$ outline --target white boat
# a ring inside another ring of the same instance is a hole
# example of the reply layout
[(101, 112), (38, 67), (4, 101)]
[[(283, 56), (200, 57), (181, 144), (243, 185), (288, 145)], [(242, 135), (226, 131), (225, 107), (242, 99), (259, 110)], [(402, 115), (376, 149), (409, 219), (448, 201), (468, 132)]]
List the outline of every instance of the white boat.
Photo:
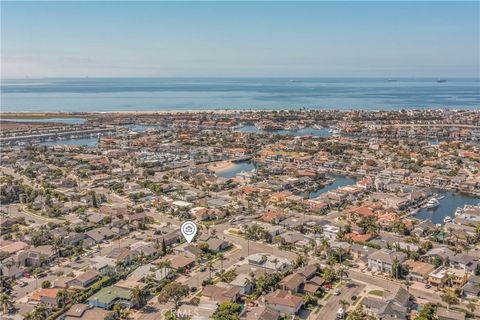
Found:
[(436, 198), (437, 200), (441, 200), (445, 198), (445, 196), (441, 195), (443, 196), (437, 196)]
[(426, 203), (425, 207), (428, 208), (433, 208), (437, 207), (440, 203), (437, 199), (433, 198), (431, 199)]
[(453, 219), (449, 216), (446, 216), (443, 221), (445, 223), (451, 222), (452, 220)]

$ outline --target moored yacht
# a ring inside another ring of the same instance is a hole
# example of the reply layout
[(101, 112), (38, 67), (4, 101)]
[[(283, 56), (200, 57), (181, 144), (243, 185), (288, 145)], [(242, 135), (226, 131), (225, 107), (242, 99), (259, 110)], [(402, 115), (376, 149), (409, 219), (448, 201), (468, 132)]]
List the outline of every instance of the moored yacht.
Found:
[(437, 207), (440, 203), (436, 198), (434, 198), (430, 199), (426, 204), (425, 207), (428, 208), (433, 208)]

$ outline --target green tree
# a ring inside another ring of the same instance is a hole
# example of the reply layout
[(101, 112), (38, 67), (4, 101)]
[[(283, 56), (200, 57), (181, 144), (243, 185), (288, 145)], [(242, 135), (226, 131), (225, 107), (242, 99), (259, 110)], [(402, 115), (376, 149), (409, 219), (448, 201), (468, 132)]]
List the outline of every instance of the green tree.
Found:
[(423, 305), (418, 317), (415, 319), (420, 320), (432, 320), (436, 319), (436, 309), (437, 309), (436, 305), (435, 305), (431, 303), (427, 303)]
[(164, 238), (162, 238), (161, 248), (162, 254), (162, 255), (166, 255), (167, 251), (167, 248), (166, 243)]
[(459, 303), (459, 300), (457, 295), (454, 290), (448, 289), (445, 293), (441, 295), (441, 300), (447, 304), (447, 309), (449, 310), (451, 306), (451, 305), (455, 305)]
[(371, 316), (370, 316), (364, 311), (362, 302), (361, 304), (360, 302), (355, 309), (347, 315), (347, 320), (368, 320), (375, 319), (375, 317)]
[(63, 308), (66, 306), (69, 296), (67, 291), (65, 290), (59, 290), (57, 293), (56, 297), (56, 301), (59, 308)]
[(128, 320), (130, 317), (130, 311), (123, 306), (122, 304), (118, 304), (118, 303), (113, 306), (113, 319), (120, 320)]
[(340, 277), (340, 281), (342, 281), (344, 277), (348, 277), (348, 270), (347, 272), (346, 268), (342, 267), (337, 270), (336, 275), (339, 279)]
[(25, 319), (30, 320), (45, 320), (48, 318), (50, 311), (48, 307), (44, 303), (40, 303), (28, 314), (26, 315)]
[(189, 294), (189, 286), (181, 284), (177, 282), (173, 281), (164, 286), (158, 295), (158, 299), (159, 303), (166, 303), (170, 301), (175, 304), (175, 309), (179, 308), (178, 307), (178, 303)]
[(139, 286), (137, 286), (133, 288), (131, 292), (131, 302), (135, 305), (140, 307), (144, 305), (146, 302), (147, 294), (146, 296), (146, 291), (142, 290)]
[(9, 295), (5, 293), (1, 293), (0, 296), (0, 305), (2, 309), (4, 314), (7, 314), (9, 310), (13, 305), (13, 303), (10, 295)]
[(217, 310), (212, 317), (213, 320), (238, 320), (240, 319), (239, 314), (241, 310), (241, 306), (239, 304), (230, 302), (224, 302), (219, 305), (219, 306)]

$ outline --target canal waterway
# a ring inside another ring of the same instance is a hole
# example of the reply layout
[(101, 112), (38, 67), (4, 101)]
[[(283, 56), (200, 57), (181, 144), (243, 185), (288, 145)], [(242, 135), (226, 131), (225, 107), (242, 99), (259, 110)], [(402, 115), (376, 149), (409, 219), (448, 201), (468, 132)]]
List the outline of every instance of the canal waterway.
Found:
[(91, 137), (93, 138), (88, 138), (70, 139), (64, 140), (46, 141), (39, 143), (39, 145), (44, 146), (55, 146), (74, 145), (92, 147), (97, 145), (98, 141), (98, 137)]
[(220, 171), (216, 172), (217, 176), (222, 177), (229, 179), (234, 177), (239, 173), (243, 171), (244, 172), (251, 172), (254, 168), (255, 170), (255, 166), (253, 162), (249, 160), (245, 161), (235, 162), (232, 166), (223, 170), (218, 170)]
[(357, 184), (355, 178), (339, 175), (330, 175), (328, 176), (335, 179), (335, 181), (331, 184), (327, 185), (309, 194), (309, 198), (312, 199), (317, 197), (326, 192), (328, 192), (344, 186)]
[(242, 132), (254, 133), (277, 134), (284, 135), (303, 136), (307, 135), (311, 136), (322, 137), (327, 137), (332, 135), (328, 128), (324, 128), (318, 129), (312, 127), (308, 127), (296, 130), (261, 130), (253, 125), (246, 125), (236, 130)]
[(471, 205), (475, 205), (480, 202), (480, 198), (472, 195), (461, 193), (448, 191), (444, 191), (434, 190), (440, 196), (446, 197), (440, 200), (440, 205), (434, 208), (429, 209), (425, 208), (421, 209), (414, 217), (422, 220), (430, 220), (436, 224), (442, 224), (445, 217), (450, 216), (448, 217), (454, 218), (456, 209), (459, 207), (463, 207), (467, 204)]

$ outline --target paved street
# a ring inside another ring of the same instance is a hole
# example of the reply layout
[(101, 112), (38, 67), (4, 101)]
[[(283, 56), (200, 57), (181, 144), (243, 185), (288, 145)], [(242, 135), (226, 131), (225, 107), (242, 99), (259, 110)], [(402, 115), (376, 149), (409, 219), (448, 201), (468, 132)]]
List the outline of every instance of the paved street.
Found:
[[(309, 319), (314, 320), (335, 319), (337, 311), (340, 307), (340, 301), (344, 300), (351, 304), (354, 303), (351, 298), (360, 294), (365, 287), (365, 285), (353, 282), (349, 285), (345, 285), (339, 288), (341, 294), (337, 296), (332, 295), (328, 300), (326, 304), (322, 307), (318, 313), (311, 315)], [(333, 289), (332, 291), (329, 293), (333, 293)]]

